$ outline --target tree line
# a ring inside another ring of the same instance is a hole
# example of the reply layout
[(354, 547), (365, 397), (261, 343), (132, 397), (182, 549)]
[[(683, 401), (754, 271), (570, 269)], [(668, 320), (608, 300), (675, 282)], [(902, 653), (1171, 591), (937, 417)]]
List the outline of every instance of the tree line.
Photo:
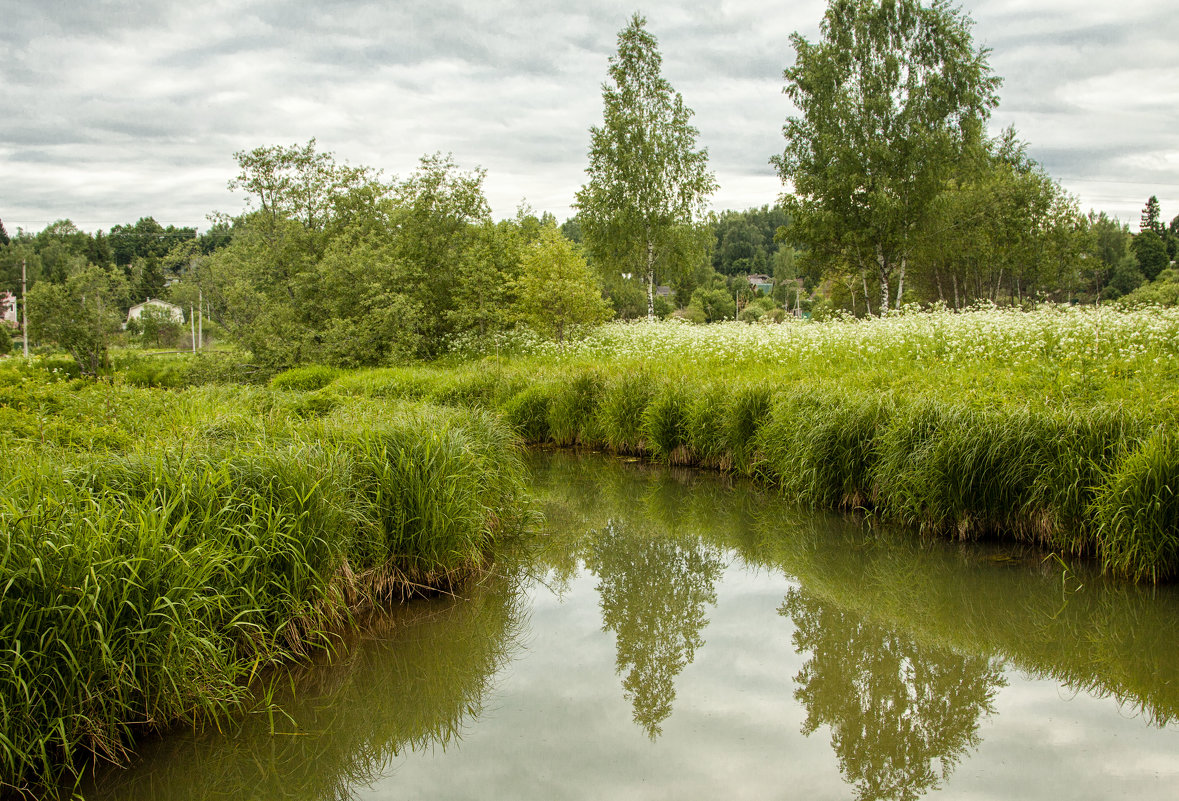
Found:
[(611, 318), (678, 315), (699, 323), (739, 317), (779, 319), (788, 313), (881, 314), (909, 303), (941, 303), (958, 310), (977, 303), (1096, 302), (1124, 297), (1143, 302), (1179, 303), (1179, 275), (1171, 266), (1179, 239), (1179, 215), (1166, 224), (1156, 197), (1148, 199), (1137, 231), (1103, 213), (1081, 214), (1077, 202), (1032, 159), (1012, 128), (992, 137), (986, 128), (1001, 82), (989, 69), (987, 49), (974, 46), (969, 16), (945, 3), (911, 0), (830, 0), (816, 42), (794, 34), (795, 64), (784, 72), (786, 92), (799, 112), (785, 121), (785, 150), (771, 159), (786, 188), (778, 203), (744, 211), (706, 212), (717, 183), (683, 97), (665, 80), (657, 41), (637, 13), (620, 32), (603, 87), (603, 124), (591, 128), (586, 182), (576, 195), (575, 216), (558, 226), (553, 216), (522, 207), (512, 219), (493, 221), (483, 190), (484, 170), (462, 170), (448, 154), (426, 155), (409, 177), (387, 179), (374, 168), (340, 163), (312, 140), (304, 145), (266, 146), (233, 154), (239, 171), (228, 185), (248, 198), (238, 215), (212, 215), (208, 231), (162, 225), (150, 217), (89, 235), (63, 219), (36, 233), (0, 231), (0, 289), (18, 290), (22, 263), (28, 272), (30, 330), (48, 342), (80, 341), (87, 370), (96, 370), (131, 304), (154, 296), (203, 311), (219, 330), (271, 366), (316, 362), (352, 366), (437, 357), (458, 341), (525, 326), (559, 340), (576, 327)]

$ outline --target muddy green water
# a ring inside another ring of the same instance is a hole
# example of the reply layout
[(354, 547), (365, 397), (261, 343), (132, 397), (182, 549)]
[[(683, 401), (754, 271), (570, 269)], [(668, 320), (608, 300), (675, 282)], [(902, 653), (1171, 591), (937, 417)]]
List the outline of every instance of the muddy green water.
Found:
[(1179, 792), (1179, 596), (1174, 589), (1132, 588), (1036, 552), (923, 541), (834, 516), (799, 511), (750, 485), (703, 473), (667, 470), (595, 456), (544, 454), (533, 457), (539, 509), (547, 519), (540, 532), (501, 559), (494, 574), (457, 598), (417, 603), (375, 622), (333, 663), (284, 675), (271, 703), (221, 731), (179, 732), (145, 746), (134, 769), (103, 775), (84, 791), (87, 799), (604, 799), (878, 799), (955, 798), (1175, 799)]

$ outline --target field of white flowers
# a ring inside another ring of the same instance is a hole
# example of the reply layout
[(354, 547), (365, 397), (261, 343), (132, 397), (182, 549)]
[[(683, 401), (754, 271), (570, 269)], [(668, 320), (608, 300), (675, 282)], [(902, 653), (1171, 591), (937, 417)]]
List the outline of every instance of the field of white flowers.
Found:
[(842, 318), (821, 322), (789, 318), (781, 324), (728, 322), (700, 326), (677, 320), (614, 322), (595, 329), (582, 339), (563, 343), (533, 341), (527, 347), (528, 352), (563, 358), (638, 360), (672, 360), (710, 367), (726, 364), (754, 362), (763, 365), (876, 363), (884, 359), (927, 360), (958, 364), (997, 363), (1013, 367), (1046, 361), (1062, 363), (1098, 363), (1114, 368), (1171, 362), (1179, 358), (1179, 307), (1131, 309), (1045, 305), (1029, 311), (991, 306), (959, 314), (949, 310), (909, 311), (882, 318)]

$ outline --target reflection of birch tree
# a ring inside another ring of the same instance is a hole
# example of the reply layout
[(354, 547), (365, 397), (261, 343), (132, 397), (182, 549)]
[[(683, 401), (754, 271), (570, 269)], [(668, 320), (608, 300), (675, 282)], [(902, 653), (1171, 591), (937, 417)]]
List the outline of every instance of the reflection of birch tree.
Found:
[(617, 643), (616, 672), (624, 674), (623, 684), (626, 696), (633, 704), (635, 722), (641, 725), (653, 740), (661, 733), (661, 723), (670, 715), (675, 695), (674, 679), (694, 658), (695, 650), (705, 642), (699, 634), (707, 623), (706, 606), (716, 603), (715, 585), (723, 567), (720, 549), (697, 539), (646, 536), (623, 530), (620, 523), (611, 519), (593, 545), (586, 564), (597, 574), (604, 630), (615, 632)]
[(821, 725), (830, 726), (832, 743), (845, 780), (855, 785), (857, 799), (911, 801), (946, 781), (964, 756), (979, 746), (979, 718), (992, 712), (995, 693), (1004, 683), (998, 662), (984, 657), (963, 655), (947, 648), (922, 644), (904, 632), (879, 625), (798, 589), (791, 589), (780, 612), (790, 615), (796, 627), (794, 642), (798, 654), (808, 650), (812, 655), (795, 678), (798, 685), (794, 695), (808, 710), (802, 733), (810, 735)]

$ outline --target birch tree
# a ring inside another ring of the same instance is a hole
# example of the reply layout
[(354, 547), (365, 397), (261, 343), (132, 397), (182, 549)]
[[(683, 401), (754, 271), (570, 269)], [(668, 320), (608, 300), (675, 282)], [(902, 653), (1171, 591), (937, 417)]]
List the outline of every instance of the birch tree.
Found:
[(791, 219), (790, 238), (831, 262), (876, 274), (880, 283), (882, 315), (890, 306), (890, 288), (896, 280), (895, 301), (899, 308), (907, 264), (925, 215), (968, 146), (982, 138), (985, 122), (996, 103), (999, 79), (990, 74), (987, 49), (975, 49), (970, 33), (971, 20), (943, 0), (925, 6), (916, 0), (830, 0), (818, 42), (812, 43), (797, 32), (790, 37), (798, 58), (785, 72), (786, 92), (800, 112), (785, 123), (786, 150), (772, 160), (791, 193), (784, 199)]
[(655, 37), (646, 30), (646, 20), (636, 13), (618, 36), (618, 51), (610, 60), (608, 79), (603, 85), (603, 124), (592, 127), (587, 182), (577, 194), (576, 205), (586, 248), (595, 262), (606, 271), (644, 275), (647, 286), (648, 319), (653, 319), (656, 272), (691, 268), (692, 262), (705, 258), (710, 237), (701, 225), (708, 200), (718, 185), (707, 164), (707, 149), (697, 147), (698, 130), (689, 123), (693, 113), (661, 74), (662, 60)]

